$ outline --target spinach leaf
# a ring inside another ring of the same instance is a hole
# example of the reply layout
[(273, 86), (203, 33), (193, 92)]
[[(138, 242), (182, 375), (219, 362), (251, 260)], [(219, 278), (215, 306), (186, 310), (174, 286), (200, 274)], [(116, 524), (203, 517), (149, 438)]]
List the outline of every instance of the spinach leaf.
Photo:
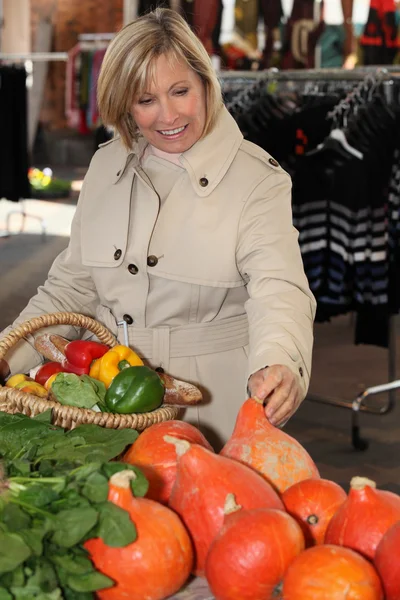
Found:
[(97, 523), (98, 515), (97, 511), (92, 508), (88, 507), (86, 508), (75, 508), (68, 510), (61, 510), (55, 517), (55, 531), (52, 537), (52, 542), (62, 547), (68, 548), (78, 544), (95, 525)]
[(137, 537), (136, 528), (129, 515), (126, 511), (110, 502), (106, 502), (100, 506), (99, 524), (97, 530), (97, 534), (109, 547), (123, 547), (135, 541)]
[(31, 550), (21, 537), (14, 533), (0, 532), (0, 573), (11, 571), (24, 562), (31, 554)]
[(40, 480), (38, 480), (38, 484), (34, 483), (21, 492), (18, 496), (19, 500), (25, 504), (30, 504), (34, 507), (38, 508), (47, 506), (56, 500), (60, 496), (57, 492), (48, 485), (40, 484)]
[(0, 588), (0, 600), (13, 600), (13, 598), (12, 596), (5, 588), (1, 587)]
[(17, 532), (23, 529), (29, 528), (31, 523), (31, 517), (21, 508), (15, 504), (9, 503), (4, 506), (1, 517), (2, 522), (10, 532)]
[(93, 571), (94, 572), (82, 575), (73, 575), (69, 576), (67, 582), (71, 589), (80, 592), (89, 592), (112, 587), (115, 585), (114, 581), (103, 574), (99, 572)]
[(99, 473), (95, 472), (88, 476), (84, 485), (82, 489), (82, 494), (92, 502), (96, 503), (103, 502), (107, 501), (108, 491), (108, 480), (104, 476)]

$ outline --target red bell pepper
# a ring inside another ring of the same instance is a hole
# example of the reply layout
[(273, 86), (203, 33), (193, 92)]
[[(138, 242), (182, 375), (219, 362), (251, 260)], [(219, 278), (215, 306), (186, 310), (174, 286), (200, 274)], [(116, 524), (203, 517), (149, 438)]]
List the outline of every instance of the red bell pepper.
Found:
[(107, 345), (97, 342), (80, 340), (76, 340), (68, 343), (64, 348), (65, 358), (62, 363), (62, 366), (66, 372), (70, 372), (78, 375), (89, 374), (91, 364), (94, 360), (103, 356), (109, 349)]
[(54, 374), (61, 372), (66, 372), (62, 365), (58, 362), (47, 362), (41, 366), (39, 370), (36, 372), (35, 379), (36, 382), (44, 386), (47, 380)]

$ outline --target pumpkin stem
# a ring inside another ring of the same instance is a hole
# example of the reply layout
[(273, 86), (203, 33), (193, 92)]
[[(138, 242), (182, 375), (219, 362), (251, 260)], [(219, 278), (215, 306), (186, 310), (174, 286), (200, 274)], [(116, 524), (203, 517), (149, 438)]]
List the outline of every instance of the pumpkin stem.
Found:
[(313, 525), (317, 524), (319, 520), (317, 516), (318, 515), (313, 514), (311, 515), (309, 515), (306, 520), (308, 524)]
[(373, 481), (365, 477), (362, 477), (356, 476), (351, 479), (350, 485), (351, 489), (358, 490), (362, 490), (366, 487), (368, 486), (373, 488), (376, 489), (376, 482)]
[(114, 473), (110, 478), (110, 484), (125, 489), (129, 489), (131, 481), (137, 478), (137, 475), (131, 470), (124, 470)]
[(236, 512), (242, 508), (242, 506), (237, 504), (236, 501), (235, 496), (233, 493), (229, 493), (226, 497), (224, 508), (224, 515), (227, 515)]
[(182, 456), (183, 455), (190, 449), (191, 445), (188, 441), (177, 438), (169, 435), (164, 435), (163, 438), (165, 442), (174, 444), (175, 445), (175, 449), (178, 456)]
[(256, 396), (253, 396), (252, 399), (256, 402), (260, 404), (262, 404), (265, 402)]

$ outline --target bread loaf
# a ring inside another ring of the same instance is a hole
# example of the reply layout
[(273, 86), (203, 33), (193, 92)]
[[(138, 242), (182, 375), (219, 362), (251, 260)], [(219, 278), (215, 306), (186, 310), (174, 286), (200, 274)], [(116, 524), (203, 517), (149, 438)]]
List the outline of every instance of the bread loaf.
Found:
[(54, 334), (48, 333), (36, 337), (34, 344), (35, 348), (42, 356), (48, 360), (62, 363), (61, 362), (65, 359), (65, 355), (64, 350), (69, 341), (61, 336)]

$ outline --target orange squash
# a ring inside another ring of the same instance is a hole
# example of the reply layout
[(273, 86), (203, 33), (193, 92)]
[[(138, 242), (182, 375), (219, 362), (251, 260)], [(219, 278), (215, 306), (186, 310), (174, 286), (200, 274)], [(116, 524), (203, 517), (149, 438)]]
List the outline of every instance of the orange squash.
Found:
[(400, 600), (400, 521), (393, 525), (385, 534), (379, 544), (375, 553), (374, 564), (382, 579), (386, 600)]
[(249, 466), (260, 474), (281, 493), (299, 481), (311, 478), (319, 478), (319, 473), (317, 468), (310, 456), (297, 440), (270, 424), (265, 414), (263, 402), (256, 398), (249, 398), (244, 402), (239, 411), (233, 434), (221, 451), (221, 455), (238, 461)]
[(325, 533), (330, 521), (340, 506), (344, 503), (347, 498), (346, 492), (337, 484), (332, 481), (324, 479), (308, 479), (299, 482), (287, 489), (282, 495), (282, 499), (285, 505), (287, 512), (298, 521), (302, 528), (304, 533), (307, 546), (322, 544), (324, 543)]
[(193, 562), (193, 549), (188, 533), (178, 516), (168, 508), (151, 500), (134, 497), (131, 492), (130, 481), (136, 475), (130, 470), (116, 473), (110, 478), (108, 500), (128, 512), (137, 529), (137, 539), (133, 543), (121, 548), (107, 546), (100, 538), (88, 540), (84, 545), (97, 569), (114, 580), (117, 584), (111, 588), (96, 592), (99, 600), (161, 600), (178, 591), (189, 577)]
[(213, 452), (212, 447), (201, 432), (194, 426), (182, 421), (173, 420), (155, 424), (146, 429), (130, 447), (123, 456), (122, 461), (139, 467), (149, 482), (149, 489), (145, 497), (155, 500), (167, 505), (176, 476), (177, 464), (177, 458), (174, 446), (164, 441), (164, 435), (170, 435), (200, 445)]
[(194, 572), (198, 575), (203, 575), (206, 556), (212, 541), (223, 525), (225, 500), (228, 493), (233, 493), (238, 502), (244, 509), (259, 508), (272, 508), (284, 510), (284, 505), (276, 492), (268, 482), (248, 467), (230, 459), (217, 455), (198, 445), (192, 445), (186, 441), (167, 436), (165, 440), (175, 445), (178, 456), (178, 466), (176, 482), (172, 490), (169, 505), (181, 518), (191, 535), (195, 548), (195, 563)]
[(206, 559), (205, 574), (212, 592), (217, 600), (273, 600), (279, 597), (281, 589), (283, 577), (289, 565), (304, 549), (304, 538), (300, 527), (296, 521), (286, 513), (280, 510), (263, 508), (248, 510), (242, 510), (235, 502), (233, 494), (229, 494), (225, 506), (225, 515), (223, 527), (212, 543)]
[(363, 477), (354, 477), (351, 481), (348, 497), (344, 504), (340, 507), (330, 522), (325, 535), (325, 543), (345, 546), (354, 550), (372, 560), (375, 554), (376, 549), (383, 536), (393, 524), (400, 520), (400, 496), (387, 491), (377, 490), (375, 482)]
[(382, 586), (378, 575), (373, 566), (364, 558), (350, 549), (331, 545), (321, 545), (306, 550), (293, 560), (288, 569), (283, 582), (283, 600), (383, 600)]

